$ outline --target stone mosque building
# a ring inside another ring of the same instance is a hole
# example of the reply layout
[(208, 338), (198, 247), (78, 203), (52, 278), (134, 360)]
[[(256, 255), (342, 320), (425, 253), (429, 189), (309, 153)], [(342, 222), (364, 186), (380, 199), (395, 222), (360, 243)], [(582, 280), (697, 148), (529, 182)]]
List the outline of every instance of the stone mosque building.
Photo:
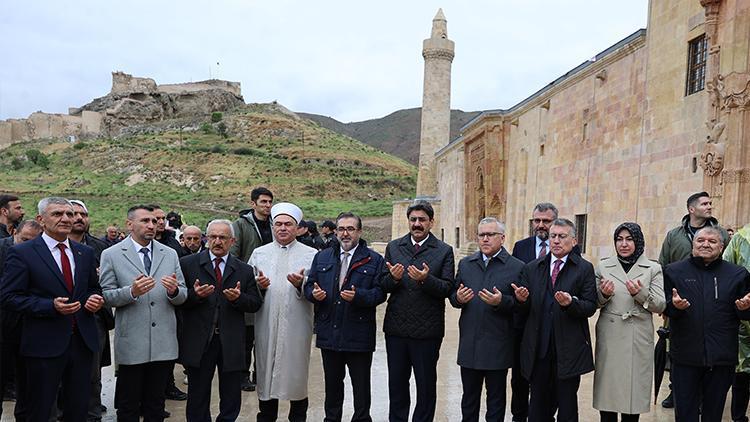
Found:
[[(594, 260), (613, 253), (613, 230), (622, 221), (636, 221), (645, 229), (647, 257), (656, 259), (664, 236), (686, 213), (685, 201), (690, 194), (705, 190), (713, 196), (714, 214), (723, 226), (739, 227), (750, 222), (750, 113), (746, 110), (750, 102), (750, 0), (650, 0), (647, 29), (640, 29), (563, 75), (509, 109), (486, 110), (462, 128), (460, 137), (448, 140), (451, 65), (455, 45), (448, 39), (446, 18), (440, 10), (433, 21), (432, 36), (424, 42), (423, 56), (425, 61), (421, 143), (417, 197), (432, 201), (437, 213), (433, 231), (462, 255), (476, 251), (475, 226), (484, 216), (495, 216), (507, 223), (506, 247), (510, 249), (514, 241), (529, 236), (532, 206), (541, 201), (557, 204), (561, 214), (579, 225), (579, 242), (585, 255)], [(394, 203), (393, 226), (394, 238), (408, 231), (404, 212), (411, 200)]]

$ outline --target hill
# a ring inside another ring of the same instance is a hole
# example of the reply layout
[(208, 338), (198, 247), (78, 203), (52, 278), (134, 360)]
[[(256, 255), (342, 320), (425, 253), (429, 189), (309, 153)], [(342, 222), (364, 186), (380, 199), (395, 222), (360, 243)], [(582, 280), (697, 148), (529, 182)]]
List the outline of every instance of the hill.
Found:
[(84, 199), (92, 210), (92, 231), (100, 234), (108, 224), (124, 222), (125, 209), (136, 203), (159, 203), (164, 209), (182, 212), (187, 223), (202, 225), (214, 217), (234, 218), (240, 210), (248, 207), (250, 189), (261, 184), (274, 192), (276, 201), (295, 201), (305, 212), (305, 218), (321, 219), (335, 217), (340, 211), (351, 210), (365, 216), (381, 216), (390, 214), (392, 200), (414, 195), (416, 168), (404, 161), (296, 115), (276, 104), (248, 104), (223, 114), (199, 118), (171, 120), (152, 125), (131, 127), (123, 137), (82, 141), (41, 140), (14, 144), (3, 151), (0, 164), (4, 170), (0, 176), (1, 190), (21, 194), (29, 216), (34, 214), (33, 205), (41, 196), (54, 195)]
[[(306, 113), (297, 113), (299, 116), (313, 120), (322, 126), (331, 130), (358, 140), (397, 157), (401, 157), (412, 164), (417, 165), (419, 154), (419, 143), (421, 128), (421, 108), (411, 108), (397, 111), (381, 118), (368, 120), (359, 122), (343, 123), (330, 117)], [(466, 112), (459, 110), (451, 110), (451, 124), (450, 139), (457, 137), (461, 128), (481, 112)]]

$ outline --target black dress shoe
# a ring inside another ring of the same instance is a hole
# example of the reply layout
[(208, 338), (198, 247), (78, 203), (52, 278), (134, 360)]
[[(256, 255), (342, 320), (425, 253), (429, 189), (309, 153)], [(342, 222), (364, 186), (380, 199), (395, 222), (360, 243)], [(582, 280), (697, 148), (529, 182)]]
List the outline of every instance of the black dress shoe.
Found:
[(253, 382), (248, 378), (244, 378), (241, 383), (241, 389), (244, 391), (251, 392), (256, 390), (256, 384)]
[(171, 417), (171, 413), (165, 410), (163, 412), (163, 418), (166, 418), (164, 419)]
[(674, 408), (674, 404), (673, 395), (671, 391), (668, 396), (663, 400), (661, 404), (663, 408), (670, 408), (668, 409)]
[(106, 413), (108, 409), (107, 408), (106, 406), (102, 404), (101, 406), (100, 404), (100, 408), (102, 413)]
[(170, 387), (168, 387), (165, 393), (165, 398), (169, 400), (179, 401), (183, 401), (187, 400), (188, 395), (177, 388), (177, 387), (173, 385)]

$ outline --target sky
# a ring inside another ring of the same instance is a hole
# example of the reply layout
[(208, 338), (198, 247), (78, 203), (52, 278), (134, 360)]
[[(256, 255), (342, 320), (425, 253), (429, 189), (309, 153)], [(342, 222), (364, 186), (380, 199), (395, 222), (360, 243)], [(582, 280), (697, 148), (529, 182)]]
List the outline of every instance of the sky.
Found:
[(345, 122), (379, 118), (402, 108), (421, 107), (423, 71), (422, 40), (429, 37), (433, 18), (440, 7), (448, 20), (448, 37), (456, 43), (452, 71), (451, 108), (467, 111), (509, 108), (558, 77), (647, 24), (648, 0), (465, 0), (295, 1), (287, 0), (143, 1), (113, 2), (97, 0), (4, 0), (0, 12), (0, 119), (23, 118), (35, 111), (66, 114), (69, 107), (78, 107), (110, 92), (112, 70), (154, 79), (158, 84), (188, 82), (216, 78), (241, 82), (245, 103), (277, 101), (293, 111), (323, 114)]

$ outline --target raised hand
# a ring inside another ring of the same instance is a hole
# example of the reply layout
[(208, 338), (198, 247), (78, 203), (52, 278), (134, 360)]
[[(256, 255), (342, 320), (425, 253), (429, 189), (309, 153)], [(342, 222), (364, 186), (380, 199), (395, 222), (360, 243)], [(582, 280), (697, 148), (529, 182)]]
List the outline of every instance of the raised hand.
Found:
[(196, 279), (193, 287), (195, 292), (198, 297), (203, 298), (207, 297), (213, 293), (215, 289), (213, 285), (207, 284), (201, 285), (199, 280)]
[(133, 297), (138, 297), (143, 295), (155, 287), (155, 280), (151, 277), (140, 274), (134, 281), (131, 286), (131, 293)]
[(429, 273), (429, 267), (424, 261), (422, 265), (422, 270), (419, 270), (415, 265), (410, 265), (407, 269), (408, 274), (411, 279), (420, 283), (423, 283), (426, 279)]
[(313, 298), (318, 301), (322, 301), (326, 299), (327, 294), (325, 290), (321, 289), (319, 285), (315, 282), (313, 288), (312, 292)]
[(615, 289), (615, 286), (613, 281), (608, 279), (602, 278), (599, 287), (602, 294), (607, 297), (611, 297), (614, 293)]
[(53, 299), (53, 303), (55, 310), (59, 313), (63, 315), (69, 315), (74, 313), (81, 309), (81, 305), (78, 301), (71, 303), (67, 303), (69, 298), (65, 297), (58, 297)]
[(355, 286), (351, 284), (351, 290), (342, 290), (340, 293), (341, 298), (346, 301), (348, 302), (352, 302), (356, 293), (355, 290)]
[(626, 282), (626, 287), (628, 290), (631, 296), (635, 296), (639, 293), (643, 286), (640, 280), (629, 280), (627, 281)]
[(395, 265), (390, 264), (392, 263), (386, 262), (386, 265), (390, 273), (392, 278), (397, 282), (401, 280), (403, 276), (404, 271), (404, 267), (400, 262)]
[(468, 303), (474, 297), (474, 293), (472, 289), (464, 286), (463, 284), (460, 284), (458, 290), (457, 288), (456, 297), (457, 301), (462, 304)]
[(673, 305), (679, 310), (683, 310), (686, 309), (690, 306), (690, 302), (688, 300), (681, 298), (676, 288), (672, 288), (672, 301)]
[(235, 286), (236, 287), (224, 289), (222, 293), (223, 293), (225, 297), (228, 301), (233, 302), (239, 298), (241, 294), (241, 283), (238, 281)]
[(263, 274), (263, 271), (259, 271), (257, 276), (256, 277), (256, 282), (261, 289), (266, 290), (270, 285), (270, 279)]
[(572, 297), (569, 293), (562, 291), (557, 291), (554, 296), (555, 300), (557, 301), (559, 305), (565, 307), (565, 306), (569, 306), (572, 302)]
[(519, 287), (513, 283), (511, 283), (511, 287), (513, 288), (514, 292), (514, 294), (518, 302), (523, 303), (528, 299), (529, 293), (529, 292), (527, 288), (523, 286)]
[(104, 298), (100, 295), (96, 294), (92, 294), (87, 300), (84, 306), (85, 309), (92, 313), (96, 313), (103, 306), (104, 302)]
[(497, 288), (493, 286), (493, 291), (491, 292), (486, 289), (482, 289), (478, 294), (481, 300), (489, 305), (494, 306), (501, 304), (502, 294)]
[(748, 293), (740, 299), (736, 300), (735, 304), (738, 310), (743, 311), (747, 310), (750, 306), (750, 293)]
[(304, 267), (297, 272), (288, 274), (287, 279), (295, 288), (299, 289), (304, 279)]
[(168, 295), (171, 296), (175, 295), (177, 290), (178, 284), (175, 272), (171, 275), (162, 277), (161, 279), (161, 283), (167, 291)]

